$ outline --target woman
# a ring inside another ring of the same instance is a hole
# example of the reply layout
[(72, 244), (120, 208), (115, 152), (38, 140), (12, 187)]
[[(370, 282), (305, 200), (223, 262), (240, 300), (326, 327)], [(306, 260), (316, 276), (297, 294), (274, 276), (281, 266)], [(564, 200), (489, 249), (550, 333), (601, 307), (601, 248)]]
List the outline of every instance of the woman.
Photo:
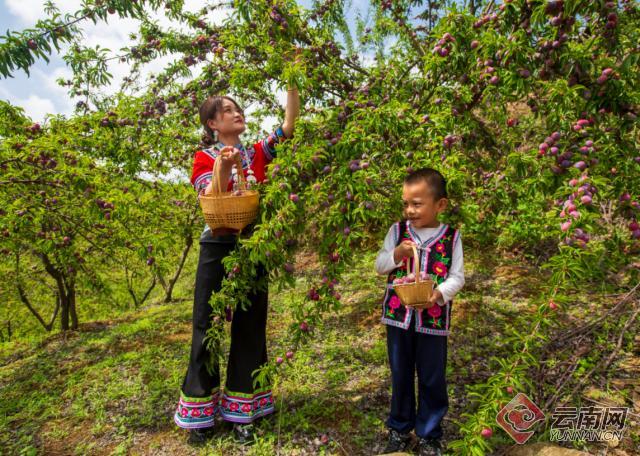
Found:
[[(213, 430), (215, 416), (219, 412), (225, 421), (232, 422), (235, 436), (242, 444), (254, 440), (252, 422), (274, 411), (272, 395), (269, 387), (253, 388), (252, 372), (267, 362), (266, 331), (268, 296), (267, 291), (253, 290), (248, 297), (252, 305), (245, 310), (238, 308), (233, 314), (231, 326), (231, 344), (224, 392), (220, 388), (219, 366), (215, 362), (212, 370), (208, 371), (204, 363), (211, 356), (203, 342), (210, 325), (212, 309), (209, 302), (212, 292), (220, 290), (225, 271), (221, 260), (235, 248), (239, 232), (231, 229), (217, 229), (213, 232), (207, 226), (200, 237), (200, 253), (196, 276), (193, 316), (193, 329), (190, 362), (181, 388), (180, 401), (173, 419), (179, 427), (190, 429), (190, 443), (203, 443)], [(200, 119), (212, 147), (196, 152), (191, 181), (199, 194), (210, 194), (212, 190), (212, 169), (216, 159), (221, 159), (221, 175), (231, 177), (227, 189), (231, 190), (237, 178), (233, 165), (238, 156), (242, 159), (243, 172), (248, 182), (265, 180), (265, 168), (275, 155), (275, 146), (293, 134), (296, 119), (299, 114), (300, 101), (297, 89), (288, 90), (284, 124), (267, 138), (247, 148), (240, 143), (240, 135), (247, 129), (243, 111), (232, 98), (225, 96), (209, 97), (200, 108)], [(259, 267), (256, 282), (267, 274), (263, 267)]]

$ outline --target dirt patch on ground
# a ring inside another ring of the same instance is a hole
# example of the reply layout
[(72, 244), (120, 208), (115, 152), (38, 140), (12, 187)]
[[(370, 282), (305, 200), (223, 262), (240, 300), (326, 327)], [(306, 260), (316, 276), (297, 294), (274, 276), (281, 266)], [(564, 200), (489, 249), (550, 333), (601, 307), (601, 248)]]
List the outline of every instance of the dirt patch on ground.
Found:
[[(111, 432), (107, 433), (101, 438), (96, 438), (90, 431), (93, 423), (89, 420), (84, 420), (78, 423), (76, 419), (66, 417), (47, 421), (42, 427), (39, 433), (40, 447), (43, 453), (47, 455), (58, 456), (76, 454), (78, 447), (87, 446), (90, 444), (94, 444), (91, 449), (91, 454), (97, 456), (110, 455), (118, 444), (113, 442)], [(65, 434), (61, 434), (61, 430), (65, 430)]]
[[(115, 435), (115, 429), (110, 427), (96, 437), (90, 430), (93, 423), (89, 420), (84, 420), (80, 424), (69, 418), (62, 418), (46, 422), (40, 432), (40, 448), (44, 454), (57, 456), (77, 454), (80, 449), (85, 448), (87, 454), (102, 456), (110, 455), (121, 444), (127, 447), (127, 455), (195, 455), (200, 454), (196, 448), (190, 446), (187, 442), (187, 433), (177, 428), (155, 431), (138, 431), (130, 437), (130, 441), (126, 442), (126, 437)], [(60, 434), (60, 429), (69, 430), (65, 435)]]
[(296, 253), (295, 267), (297, 271), (303, 271), (308, 274), (322, 269), (322, 265), (319, 261), (316, 253), (306, 250), (301, 250)]
[(191, 331), (187, 332), (185, 332), (170, 334), (165, 337), (164, 340), (170, 343), (187, 343), (191, 341), (191, 337), (192, 337)]
[(516, 265), (508, 264), (506, 265), (501, 265), (495, 268), (494, 273), (496, 280), (503, 281), (508, 281), (517, 280), (525, 278), (529, 278), (533, 275), (529, 268), (525, 266), (521, 265)]
[(513, 102), (511, 103), (507, 103), (506, 107), (509, 117), (517, 119), (530, 115), (532, 112), (530, 107), (524, 102)]
[(380, 324), (381, 308), (383, 297), (384, 289), (376, 289), (372, 294), (372, 290), (363, 289), (365, 290), (340, 290), (344, 307), (347, 312), (346, 317), (349, 322), (349, 327), (357, 327), (361, 329), (367, 329)]
[(50, 335), (43, 340), (35, 347), (17, 351), (6, 357), (0, 360), (0, 366), (9, 365), (17, 361), (40, 353), (44, 350), (51, 352), (57, 352), (62, 347), (67, 344), (75, 341), (84, 333), (101, 333), (108, 329), (121, 324), (133, 321), (136, 317), (130, 316), (118, 319), (97, 321), (80, 323), (78, 330), (70, 330)]
[(356, 319), (359, 328), (365, 329), (369, 329), (373, 327), (377, 326), (381, 324), (381, 309), (377, 309), (374, 311), (362, 312), (357, 314), (353, 314), (353, 318)]
[(459, 298), (454, 301), (452, 312), (452, 326), (463, 327), (473, 320), (480, 312), (483, 306), (479, 300), (475, 299), (474, 300)]
[(79, 324), (79, 331), (84, 332), (100, 332), (113, 326), (117, 323), (108, 319), (104, 321), (98, 321), (83, 323)]
[(187, 433), (177, 429), (173, 429), (153, 433), (141, 432), (134, 436), (133, 443), (127, 454), (132, 455), (152, 455), (156, 456), (187, 455), (195, 455), (200, 454), (196, 448), (191, 447), (186, 443)]

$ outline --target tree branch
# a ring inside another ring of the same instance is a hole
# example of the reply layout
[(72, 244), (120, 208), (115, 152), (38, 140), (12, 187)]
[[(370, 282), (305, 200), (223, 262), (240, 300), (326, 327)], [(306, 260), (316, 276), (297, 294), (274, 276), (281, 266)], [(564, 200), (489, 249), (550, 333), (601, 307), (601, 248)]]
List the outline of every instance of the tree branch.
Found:
[(36, 318), (45, 329), (49, 332), (52, 328), (56, 318), (58, 311), (60, 307), (60, 299), (58, 294), (57, 296), (56, 303), (56, 307), (52, 316), (51, 321), (47, 324), (42, 317), (38, 312), (32, 305), (21, 283), (19, 275), (19, 254), (16, 254), (16, 285), (20, 298), (23, 303), (28, 309)]

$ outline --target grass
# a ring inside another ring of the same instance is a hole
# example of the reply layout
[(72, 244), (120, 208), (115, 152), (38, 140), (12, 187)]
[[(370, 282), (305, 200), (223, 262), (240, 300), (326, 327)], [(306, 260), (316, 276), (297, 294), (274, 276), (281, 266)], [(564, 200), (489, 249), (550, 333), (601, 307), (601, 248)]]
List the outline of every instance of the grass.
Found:
[[(191, 331), (191, 298), (187, 299), (195, 265), (194, 254), (176, 293), (182, 300), (121, 313), (115, 318), (83, 323), (79, 332), (48, 335), (35, 342), (5, 344), (0, 353), (0, 446), (8, 454), (90, 454), (94, 455), (155, 454), (269, 455), (276, 454), (373, 454), (380, 450), (385, 434), (384, 424), (391, 395), (384, 328), (379, 322), (379, 303), (384, 279), (373, 272), (374, 254), (365, 254), (339, 287), (345, 304), (336, 314), (328, 314), (317, 328), (312, 342), (298, 351), (274, 384), (277, 413), (257, 423), (258, 443), (250, 447), (239, 447), (222, 424), (204, 448), (193, 448), (186, 443), (186, 432), (175, 427), (172, 417), (188, 360)], [(523, 325), (531, 306), (530, 299), (545, 280), (517, 259), (505, 259), (501, 264), (488, 264), (481, 255), (470, 252), (466, 256), (467, 287), (456, 299), (449, 349), (448, 377), (451, 408), (444, 422), (446, 440), (458, 437), (454, 420), (469, 408), (465, 386), (484, 380), (490, 373), (489, 356), (510, 353), (495, 332), (511, 325)], [(299, 288), (271, 294), (268, 334), (270, 356), (285, 353), (286, 328), (292, 321), (287, 311), (290, 300), (304, 292), (301, 280)], [(633, 398), (625, 384), (617, 390), (588, 393), (599, 400), (611, 397), (628, 404)], [(314, 274), (314, 261), (308, 258), (305, 274)], [(575, 295), (575, 301), (588, 300), (588, 296)]]

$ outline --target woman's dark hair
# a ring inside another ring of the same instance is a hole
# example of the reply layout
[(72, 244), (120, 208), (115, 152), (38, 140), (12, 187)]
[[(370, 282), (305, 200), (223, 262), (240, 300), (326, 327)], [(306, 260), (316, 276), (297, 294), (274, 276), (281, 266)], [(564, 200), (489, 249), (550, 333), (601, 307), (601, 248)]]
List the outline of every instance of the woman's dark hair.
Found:
[(231, 101), (242, 113), (243, 111), (235, 100), (228, 96), (211, 96), (203, 102), (199, 109), (199, 113), (200, 121), (204, 128), (204, 133), (201, 141), (206, 145), (212, 145), (215, 141), (215, 137), (214, 133), (207, 124), (208, 120), (215, 118), (218, 113), (222, 111), (223, 105), (225, 99)]
[(407, 184), (413, 184), (424, 181), (431, 190), (436, 202), (442, 198), (447, 198), (446, 180), (442, 174), (436, 170), (431, 168), (421, 168), (410, 173), (403, 181)]

